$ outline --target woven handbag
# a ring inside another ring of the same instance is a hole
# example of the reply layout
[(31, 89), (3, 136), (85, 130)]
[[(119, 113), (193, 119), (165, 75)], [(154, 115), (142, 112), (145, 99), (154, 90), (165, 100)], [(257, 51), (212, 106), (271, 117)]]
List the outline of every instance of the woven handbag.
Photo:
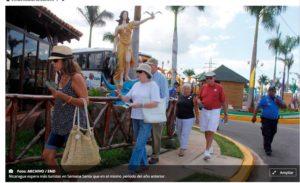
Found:
[[(80, 127), (79, 107), (75, 108), (73, 120), (73, 126), (68, 138), (61, 162), (62, 167), (65, 171), (69, 172), (74, 171), (80, 171), (89, 169), (99, 164), (101, 159), (99, 152), (99, 148), (95, 139), (94, 135), (93, 130), (90, 126), (88, 115), (87, 107), (87, 103), (84, 99), (84, 107), (87, 120), (87, 130)], [(75, 123), (77, 115), (77, 126)]]

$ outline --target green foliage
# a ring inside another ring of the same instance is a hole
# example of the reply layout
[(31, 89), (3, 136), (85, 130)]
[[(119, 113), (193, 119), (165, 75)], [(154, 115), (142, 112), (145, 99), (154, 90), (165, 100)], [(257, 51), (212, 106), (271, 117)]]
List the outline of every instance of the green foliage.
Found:
[(214, 140), (216, 141), (220, 148), (221, 152), (222, 155), (234, 157), (243, 159), (241, 158), (243, 158), (243, 154), (240, 150), (235, 144), (224, 138), (216, 134), (214, 136)]
[(91, 96), (96, 96), (94, 97), (99, 96), (107, 96), (105, 95), (109, 92), (103, 88), (92, 88), (94, 89), (90, 89), (88, 92), (88, 95)]
[(259, 78), (258, 82), (263, 85), (267, 85), (269, 83), (269, 79), (266, 75), (262, 74)]
[(267, 29), (272, 30), (275, 26), (276, 24), (275, 17), (286, 10), (286, 7), (284, 6), (246, 6), (245, 8), (247, 12), (251, 15), (259, 18), (263, 26)]
[(290, 89), (294, 95), (295, 92), (296, 94), (296, 92), (298, 88), (298, 87), (296, 83), (294, 83), (290, 85)]
[(183, 74), (188, 77), (191, 77), (195, 75), (195, 73), (193, 69), (187, 69), (183, 71)]
[(114, 34), (110, 32), (105, 32), (107, 33), (104, 33), (103, 37), (103, 41), (107, 41), (111, 43), (115, 43), (114, 42), (115, 35)]
[[(92, 171), (96, 169), (99, 170), (99, 169), (108, 168), (116, 166), (123, 164), (128, 163), (131, 153), (131, 149), (129, 148), (119, 148), (117, 149), (113, 149), (99, 152), (102, 160), (101, 159), (101, 164), (89, 171)], [(34, 131), (32, 130), (22, 130), (24, 131), (20, 131), (17, 133), (16, 154), (18, 155), (34, 136)], [(27, 156), (39, 156), (42, 154), (42, 150), (43, 144), (41, 143), (37, 143), (30, 149), (26, 155)], [(25, 163), (21, 163), (16, 165), (10, 166), (16, 168), (16, 167), (20, 168), (29, 167), (42, 167), (46, 168), (47, 166), (41, 161), (42, 162)], [(9, 146), (9, 142), (10, 138), (6, 138), (6, 151), (8, 150)], [(57, 153), (63, 153), (63, 149), (59, 149)], [(59, 157), (58, 162), (60, 162), (60, 158)], [(9, 137), (7, 133), (6, 137)]]
[(103, 20), (106, 19), (112, 19), (113, 17), (113, 13), (109, 12), (105, 10), (101, 11), (99, 6), (86, 6), (83, 8), (77, 8), (78, 10), (83, 16), (89, 24), (91, 27), (99, 25), (101, 26), (105, 26), (106, 24), (107, 23)]

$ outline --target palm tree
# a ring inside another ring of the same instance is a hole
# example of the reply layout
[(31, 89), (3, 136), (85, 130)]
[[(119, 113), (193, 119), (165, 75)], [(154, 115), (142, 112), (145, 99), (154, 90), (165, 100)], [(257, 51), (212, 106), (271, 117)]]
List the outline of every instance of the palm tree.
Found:
[(262, 74), (259, 78), (258, 82), (261, 86), (261, 95), (262, 95), (264, 90), (264, 86), (268, 84), (269, 82), (269, 80), (267, 76)]
[(294, 62), (294, 60), (293, 53), (285, 62), (287, 69), (287, 78), (286, 85), (288, 89), (289, 87), (289, 78), (290, 70)]
[(274, 70), (273, 77), (273, 83), (274, 83), (276, 78), (276, 74), (277, 62), (279, 49), (281, 36), (281, 32), (279, 32), (279, 30), (280, 26), (278, 25), (276, 29), (276, 37), (272, 38), (267, 40), (266, 43), (268, 44), (269, 48), (270, 49), (274, 52), (275, 56)]
[(293, 94), (295, 94), (298, 88), (297, 84), (295, 83), (294, 83), (290, 85), (290, 90), (291, 90)]
[(250, 79), (248, 103), (248, 109), (252, 110), (254, 106), (253, 98), (254, 94), (255, 82), (255, 72), (257, 60), (257, 44), (258, 34), (259, 24), (261, 23), (266, 29), (271, 30), (275, 27), (275, 17), (281, 13), (283, 11), (285, 11), (286, 7), (280, 6), (247, 6), (248, 7), (245, 7), (246, 11), (256, 18), (256, 22), (254, 38), (254, 39), (251, 62)]
[(195, 73), (193, 69), (187, 69), (183, 71), (183, 73), (187, 78), (188, 76), (188, 81), (190, 84), (191, 78), (191, 77), (195, 75)]
[(86, 6), (82, 9), (83, 8), (77, 8), (80, 13), (81, 13), (88, 23), (90, 27), (89, 40), (88, 46), (90, 49), (91, 45), (92, 35), (92, 30), (94, 26), (104, 26), (106, 25), (106, 21), (103, 19), (112, 19), (113, 17), (113, 13), (110, 12), (105, 10), (101, 11), (99, 6)]
[(283, 56), (283, 58), (278, 58), (284, 62), (284, 66), (282, 82), (281, 95), (282, 98), (285, 90), (285, 76), (287, 63), (289, 59), (291, 53), (293, 49), (295, 49), (300, 43), (300, 38), (299, 36), (297, 37), (286, 36), (284, 40), (282, 41), (280, 46), (279, 47), (279, 54), (282, 54)]
[[(178, 14), (184, 11), (186, 7), (184, 6), (169, 6), (166, 8), (174, 13), (174, 30), (173, 35), (172, 52), (172, 74), (171, 85), (173, 86), (176, 80), (177, 70), (177, 61), (178, 43), (177, 25), (177, 22)], [(204, 11), (205, 9), (205, 7), (203, 6), (196, 6), (196, 8), (200, 11)]]
[(114, 34), (110, 32), (105, 32), (107, 33), (104, 33), (103, 37), (103, 41), (107, 41), (111, 43), (115, 43), (114, 42), (115, 35)]

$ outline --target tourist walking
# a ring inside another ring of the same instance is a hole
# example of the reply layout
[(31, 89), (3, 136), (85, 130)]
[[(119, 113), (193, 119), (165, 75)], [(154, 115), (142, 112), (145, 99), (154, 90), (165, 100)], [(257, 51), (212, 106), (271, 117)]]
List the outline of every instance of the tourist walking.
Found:
[[(166, 104), (165, 106), (168, 107), (169, 99), (168, 82), (166, 78), (162, 73), (158, 72), (158, 61), (153, 58), (149, 58), (146, 63), (151, 66), (151, 72), (153, 76), (151, 80), (155, 81), (159, 88), (160, 98), (164, 100)], [(153, 123), (152, 126), (152, 153), (151, 157), (149, 161), (149, 164), (155, 164), (159, 161), (159, 157), (161, 146), (161, 139), (164, 122), (160, 123)]]
[(276, 96), (276, 89), (274, 86), (270, 86), (268, 90), (268, 95), (262, 97), (259, 102), (253, 114), (252, 120), (251, 120), (254, 124), (257, 120), (256, 117), (259, 110), (260, 109), (262, 109), (261, 118), (261, 122), (262, 126), (261, 127), (263, 138), (263, 144), (266, 155), (271, 156), (272, 152), (271, 144), (272, 144), (275, 135), (277, 131), (277, 127), (279, 116), (279, 108), (286, 108), (285, 104), (279, 96)]
[(86, 126), (86, 117), (84, 109), (84, 103), (82, 99), (87, 99), (88, 95), (87, 89), (84, 78), (77, 63), (73, 61), (73, 57), (72, 52), (70, 48), (66, 46), (54, 46), (51, 52), (49, 59), (53, 64), (55, 71), (59, 74), (58, 84), (58, 88), (48, 86), (50, 91), (52, 95), (55, 99), (51, 122), (51, 131), (45, 145), (42, 156), (46, 164), (52, 167), (57, 169), (57, 163), (55, 159), (57, 150), (60, 148), (63, 148), (67, 140), (73, 124), (73, 119), (74, 113), (76, 106), (81, 107), (80, 110), (80, 126)]
[(179, 95), (177, 103), (176, 112), (176, 132), (179, 139), (180, 145), (179, 155), (180, 157), (184, 156), (184, 153), (188, 146), (189, 136), (191, 131), (194, 124), (194, 122), (199, 123), (199, 110), (197, 101), (197, 97), (195, 95), (191, 94), (191, 84), (187, 83), (185, 83), (182, 87), (182, 94)]
[[(153, 108), (157, 107), (159, 102), (160, 102), (159, 89), (157, 85), (154, 81), (151, 81), (152, 76), (151, 71), (151, 67), (147, 64), (142, 63), (136, 70), (138, 76), (139, 82), (135, 83), (128, 93), (124, 96), (121, 95), (119, 91), (115, 91), (120, 99), (121, 99), (125, 102), (133, 101), (129, 106), (132, 108), (131, 115), (133, 126), (134, 137), (136, 138), (136, 142), (134, 147), (132, 153), (129, 164), (129, 169), (130, 173), (134, 173), (148, 166), (146, 147), (147, 140), (150, 136), (152, 125), (151, 123), (145, 123), (143, 113), (143, 108)], [(150, 100), (144, 100), (148, 98)]]
[(227, 123), (228, 118), (227, 115), (227, 104), (225, 99), (225, 95), (223, 89), (223, 87), (219, 84), (215, 82), (215, 73), (213, 72), (207, 72), (205, 75), (206, 82), (202, 87), (199, 96), (199, 98), (201, 102), (203, 107), (202, 107), (200, 119), (200, 129), (205, 133), (206, 145), (205, 151), (204, 154), (204, 160), (207, 160), (211, 158), (211, 154), (213, 153), (212, 145), (214, 134), (215, 133), (217, 129), (219, 124), (220, 118), (221, 107), (223, 107), (224, 113), (224, 123)]

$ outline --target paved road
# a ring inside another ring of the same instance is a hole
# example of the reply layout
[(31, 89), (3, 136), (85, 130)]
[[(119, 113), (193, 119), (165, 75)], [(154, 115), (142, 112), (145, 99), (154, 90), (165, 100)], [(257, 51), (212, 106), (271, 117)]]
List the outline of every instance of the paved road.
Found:
[[(247, 122), (234, 122), (230, 121), (227, 125), (221, 124), (219, 132), (232, 138), (251, 148), (255, 152), (256, 152), (267, 165), (299, 165), (299, 125), (289, 125), (279, 124), (278, 129), (273, 141), (272, 146), (273, 153), (271, 157), (265, 155), (263, 147), (263, 139), (261, 134), (260, 123), (255, 123), (255, 124)], [(255, 182), (257, 175), (251, 175), (255, 177), (249, 179)]]

